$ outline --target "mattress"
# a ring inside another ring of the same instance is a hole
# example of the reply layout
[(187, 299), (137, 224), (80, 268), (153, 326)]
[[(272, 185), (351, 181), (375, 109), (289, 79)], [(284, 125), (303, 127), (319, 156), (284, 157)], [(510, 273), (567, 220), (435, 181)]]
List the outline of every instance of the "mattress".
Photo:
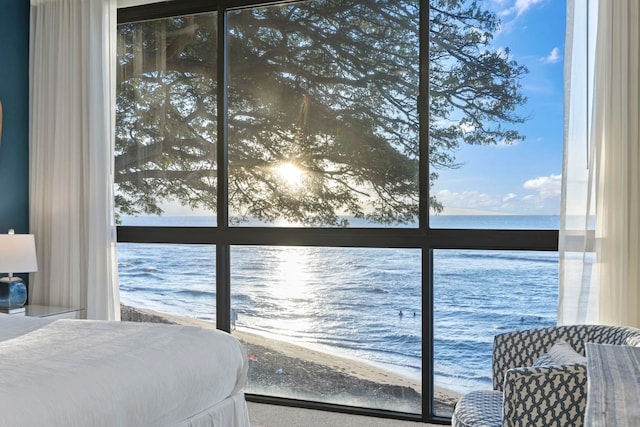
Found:
[(247, 377), (248, 362), (242, 345), (231, 335), (221, 331), (188, 326), (146, 323), (65, 319), (51, 320), (12, 315), (0, 315), (0, 424), (10, 426), (83, 426), (200, 426), (249, 427), (249, 421), (242, 389)]

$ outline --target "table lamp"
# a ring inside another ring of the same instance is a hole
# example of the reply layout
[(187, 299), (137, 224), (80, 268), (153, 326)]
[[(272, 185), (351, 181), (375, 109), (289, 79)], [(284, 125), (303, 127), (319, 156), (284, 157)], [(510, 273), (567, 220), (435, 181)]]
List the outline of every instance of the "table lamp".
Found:
[(14, 312), (22, 310), (27, 298), (27, 292), (26, 287), (21, 278), (12, 276), (15, 273), (28, 273), (37, 271), (37, 262), (34, 235), (26, 234), (15, 234), (13, 230), (9, 230), (9, 234), (0, 234), (0, 273), (8, 273), (8, 277), (0, 277), (0, 310), (7, 312)]

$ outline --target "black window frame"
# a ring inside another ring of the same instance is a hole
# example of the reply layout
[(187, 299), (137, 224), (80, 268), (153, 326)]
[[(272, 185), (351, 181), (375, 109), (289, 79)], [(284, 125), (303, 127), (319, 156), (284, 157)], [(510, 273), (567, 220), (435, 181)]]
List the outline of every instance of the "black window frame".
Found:
[[(428, 99), (429, 77), (428, 73), (429, 19), (428, 1), (420, 1), (420, 92), (418, 96), (419, 134), (419, 215), (417, 228), (344, 228), (232, 227), (228, 224), (227, 111), (226, 107), (228, 72), (225, 60), (218, 62), (217, 77), (218, 81), (217, 104), (218, 149), (217, 154), (218, 164), (217, 227), (117, 226), (117, 243), (216, 244), (216, 325), (220, 330), (231, 331), (230, 247), (241, 245), (264, 246), (299, 246), (421, 249), (422, 254), (422, 307), (425, 314), (422, 318), (422, 414), (408, 414), (371, 408), (362, 408), (269, 396), (245, 394), (249, 401), (423, 422), (447, 423), (451, 420), (434, 414), (433, 345), (433, 251), (442, 249), (483, 250), (558, 251), (558, 230), (475, 229), (455, 229), (433, 228), (429, 227), (429, 189), (427, 184), (429, 175), (429, 142), (428, 138), (429, 118)], [(271, 1), (229, 0), (173, 0), (139, 6), (118, 9), (117, 20), (118, 24), (217, 11), (219, 45), (217, 52), (219, 58), (227, 58), (227, 12), (243, 8), (297, 3), (301, 0)]]

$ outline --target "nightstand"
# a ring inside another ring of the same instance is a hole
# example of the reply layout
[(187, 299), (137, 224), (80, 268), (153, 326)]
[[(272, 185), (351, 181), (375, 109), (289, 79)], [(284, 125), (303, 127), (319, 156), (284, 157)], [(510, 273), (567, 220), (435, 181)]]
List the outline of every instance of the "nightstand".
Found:
[(25, 310), (24, 315), (32, 317), (44, 317), (56, 319), (79, 319), (83, 309), (79, 308), (64, 307), (60, 306), (38, 305), (25, 305)]

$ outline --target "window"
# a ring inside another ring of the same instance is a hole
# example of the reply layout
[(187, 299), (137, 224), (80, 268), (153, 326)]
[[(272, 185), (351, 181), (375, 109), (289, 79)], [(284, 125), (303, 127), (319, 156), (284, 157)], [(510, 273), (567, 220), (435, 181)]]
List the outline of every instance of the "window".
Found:
[[(562, 108), (561, 91), (556, 85), (562, 46), (555, 29), (533, 47), (523, 41), (530, 37), (522, 28), (534, 28), (545, 15), (563, 22), (564, 12), (546, 3), (528, 5), (529, 9), (492, 9), (484, 3), (395, 0), (272, 2), (193, 1), (185, 0), (119, 10), (116, 176), (116, 201), (122, 302), (140, 317), (152, 315), (229, 330), (245, 343), (251, 361), (247, 391), (249, 399), (268, 401), (273, 399), (352, 412), (418, 420), (444, 420), (450, 416), (457, 393), (486, 384), (492, 336), (499, 331), (547, 323), (554, 319), (557, 294), (557, 181), (561, 156), (562, 126), (553, 118), (544, 133), (530, 133), (532, 117)], [(535, 312), (523, 301), (538, 300)]]
[[(244, 343), (252, 361), (245, 392), (327, 403), (418, 414), (422, 413), (421, 381), (422, 359), (421, 253), (419, 249), (364, 248), (288, 246), (233, 246), (231, 252), (231, 297), (233, 313), (237, 313), (234, 334)], [(273, 344), (284, 341), (295, 345)]]
[(123, 23), (119, 24), (117, 78), (115, 175), (117, 215), (122, 224), (137, 225), (136, 216), (145, 215), (147, 225), (168, 226), (185, 226), (180, 218), (197, 214), (214, 220), (216, 212), (217, 177), (216, 129), (217, 123), (217, 73), (216, 69), (217, 21), (215, 12), (205, 13), (139, 22)]
[(435, 250), (433, 255), (434, 329), (434, 368), (435, 384), (446, 390), (462, 393), (472, 390), (492, 388), (491, 358), (494, 335), (520, 329), (555, 326), (557, 318), (558, 278), (558, 252), (548, 251)]
[(400, 223), (415, 223), (418, 209), (418, 149), (419, 135), (417, 111), (419, 79), (419, 8), (416, 0), (376, 4), (364, 1), (338, 2), (312, 1), (290, 5), (242, 9), (228, 13), (229, 55), (229, 97), (228, 108), (229, 150), (229, 213), (232, 223), (244, 225), (249, 219), (263, 225), (342, 227), (390, 225)]
[(150, 309), (155, 312), (198, 319), (209, 322), (216, 322), (216, 274), (215, 257), (216, 249), (214, 245), (208, 245), (119, 243), (118, 254), (121, 302), (126, 306)]

